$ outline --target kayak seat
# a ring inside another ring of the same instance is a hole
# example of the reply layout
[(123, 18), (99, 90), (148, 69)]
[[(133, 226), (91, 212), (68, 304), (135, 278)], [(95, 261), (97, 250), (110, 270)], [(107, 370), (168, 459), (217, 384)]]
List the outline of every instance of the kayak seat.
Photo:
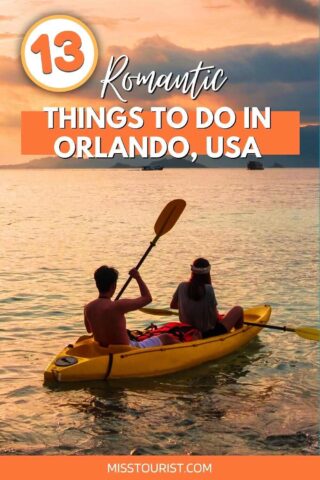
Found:
[(79, 357), (88, 358), (92, 358), (100, 356), (105, 356), (111, 353), (120, 353), (128, 351), (134, 349), (128, 345), (111, 345), (107, 347), (102, 347), (96, 342), (91, 340), (78, 346), (74, 346), (73, 348), (69, 348), (66, 353), (69, 355)]
[(256, 321), (259, 320), (260, 316), (259, 318), (259, 315), (249, 314), (251, 315), (246, 315), (245, 321), (254, 322), (260, 323)]

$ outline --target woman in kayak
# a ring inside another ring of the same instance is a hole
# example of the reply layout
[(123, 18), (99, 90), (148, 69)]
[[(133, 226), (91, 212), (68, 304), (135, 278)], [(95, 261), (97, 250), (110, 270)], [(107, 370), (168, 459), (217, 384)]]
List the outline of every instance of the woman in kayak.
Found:
[(210, 272), (211, 267), (209, 261), (203, 258), (197, 258), (191, 266), (191, 277), (189, 281), (180, 283), (173, 296), (170, 307), (179, 309), (179, 318), (181, 322), (189, 324), (200, 330), (203, 338), (207, 338), (211, 336), (220, 335), (228, 332), (234, 327), (237, 329), (242, 327), (243, 323), (243, 308), (239, 306), (234, 307), (221, 319), (217, 307), (217, 302), (212, 284)]

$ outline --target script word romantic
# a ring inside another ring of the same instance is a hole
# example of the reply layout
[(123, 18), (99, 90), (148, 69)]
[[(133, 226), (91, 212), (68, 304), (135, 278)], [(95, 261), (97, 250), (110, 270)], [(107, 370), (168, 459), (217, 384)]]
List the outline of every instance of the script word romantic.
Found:
[(147, 93), (152, 94), (159, 89), (163, 89), (167, 92), (174, 90), (178, 90), (184, 95), (189, 94), (192, 100), (196, 99), (202, 91), (219, 91), (228, 79), (224, 72), (221, 68), (216, 69), (215, 65), (205, 66), (201, 60), (196, 68), (181, 74), (175, 74), (171, 72), (167, 74), (158, 74), (154, 70), (146, 74), (138, 73), (134, 75), (127, 70), (129, 65), (129, 59), (127, 55), (122, 55), (115, 59), (112, 55), (107, 68), (104, 79), (102, 81), (101, 98), (105, 98), (108, 87), (111, 87), (118, 99), (126, 104), (128, 100), (124, 96), (124, 92), (130, 92), (136, 87), (143, 85), (147, 87)]

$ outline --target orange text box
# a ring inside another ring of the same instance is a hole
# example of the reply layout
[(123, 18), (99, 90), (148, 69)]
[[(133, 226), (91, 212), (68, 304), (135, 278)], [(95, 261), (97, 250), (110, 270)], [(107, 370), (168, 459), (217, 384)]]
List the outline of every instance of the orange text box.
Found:
[(168, 142), (172, 137), (181, 136), (186, 138), (190, 145), (190, 152), (195, 152), (199, 154), (206, 154), (206, 137), (216, 138), (220, 136), (227, 138), (233, 136), (240, 137), (239, 147), (243, 148), (249, 136), (254, 136), (260, 151), (262, 155), (296, 155), (300, 153), (300, 114), (296, 111), (271, 111), (271, 129), (264, 128), (260, 123), (257, 129), (245, 129), (243, 125), (243, 112), (237, 112), (237, 121), (231, 128), (225, 129), (219, 128), (215, 124), (205, 129), (196, 128), (196, 111), (188, 111), (189, 120), (186, 126), (180, 129), (175, 129), (164, 123), (163, 128), (159, 129), (155, 128), (155, 114), (149, 111), (143, 112), (144, 126), (139, 129), (133, 129), (126, 126), (120, 129), (116, 129), (109, 126), (103, 129), (94, 126), (90, 129), (72, 129), (69, 121), (64, 129), (60, 129), (57, 125), (52, 129), (48, 129), (48, 121), (47, 112), (26, 111), (21, 113), (21, 153), (31, 155), (54, 154), (54, 145), (57, 138), (64, 136), (70, 137), (74, 141), (80, 136), (89, 137), (94, 143), (94, 137), (101, 137), (102, 150), (108, 152), (110, 147), (116, 136), (120, 136), (128, 151), (129, 137), (134, 137), (139, 141), (144, 137), (159, 136)]
[[(2, 478), (10, 480), (54, 480), (61, 478), (84, 480), (184, 480), (282, 480), (286, 479), (295, 480), (307, 479), (312, 480), (318, 479), (320, 463), (319, 456), (224, 456), (128, 456), (22, 456), (14, 457), (5, 456), (0, 458), (0, 465)], [(168, 467), (168, 472), (151, 473), (146, 471), (152, 469), (156, 472), (160, 465)], [(139, 464), (141, 471), (137, 472), (137, 466), (133, 473), (125, 473), (126, 468)], [(118, 473), (110, 471), (108, 465), (121, 467), (123, 471)], [(211, 466), (211, 471), (196, 473), (204, 465)], [(173, 467), (181, 464), (181, 472), (174, 471)], [(145, 471), (143, 474), (141, 465), (145, 465)]]

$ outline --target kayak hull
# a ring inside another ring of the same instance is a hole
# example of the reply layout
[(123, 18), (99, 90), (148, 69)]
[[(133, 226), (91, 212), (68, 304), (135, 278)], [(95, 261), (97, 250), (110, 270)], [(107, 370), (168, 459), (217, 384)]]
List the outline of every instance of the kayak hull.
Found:
[(89, 336), (80, 337), (74, 345), (69, 345), (65, 348), (54, 358), (45, 371), (44, 375), (46, 381), (72, 382), (76, 381), (103, 380), (110, 378), (130, 378), (153, 377), (172, 373), (191, 368), (201, 364), (218, 359), (235, 352), (250, 342), (260, 331), (259, 325), (267, 324), (271, 314), (271, 306), (265, 305), (245, 310), (245, 321), (255, 322), (257, 326), (244, 326), (240, 329), (226, 334), (195, 341), (142, 349), (121, 345), (112, 345), (107, 348), (102, 347)]

